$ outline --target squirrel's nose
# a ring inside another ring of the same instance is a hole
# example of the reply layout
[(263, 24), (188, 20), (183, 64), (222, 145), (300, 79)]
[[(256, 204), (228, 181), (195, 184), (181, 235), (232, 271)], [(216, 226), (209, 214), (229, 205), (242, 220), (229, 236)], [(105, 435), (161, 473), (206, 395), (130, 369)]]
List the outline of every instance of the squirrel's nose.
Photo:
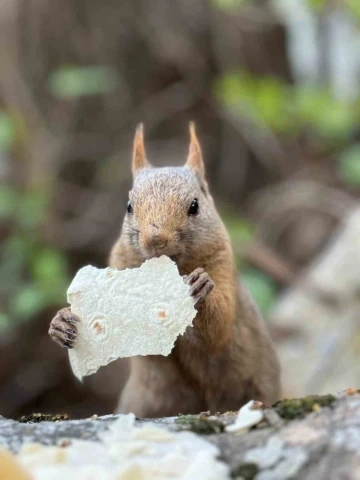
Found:
[(167, 245), (167, 239), (163, 237), (159, 237), (155, 239), (155, 246), (162, 249), (163, 248)]
[(147, 236), (146, 243), (148, 248), (157, 248), (161, 249), (165, 247), (168, 243), (168, 239), (166, 235), (160, 231), (160, 230), (157, 225), (151, 223), (149, 227), (149, 231)]
[(152, 248), (151, 249), (155, 248), (162, 249), (167, 245), (168, 241), (166, 237), (162, 235), (155, 235), (157, 234), (153, 235), (149, 238), (148, 239), (146, 243), (148, 248)]

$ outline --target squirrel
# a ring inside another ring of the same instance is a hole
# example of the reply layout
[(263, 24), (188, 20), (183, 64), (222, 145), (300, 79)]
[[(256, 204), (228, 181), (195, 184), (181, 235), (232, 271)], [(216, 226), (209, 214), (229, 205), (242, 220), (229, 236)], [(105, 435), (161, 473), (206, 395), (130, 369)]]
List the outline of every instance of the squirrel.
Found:
[[(132, 165), (133, 181), (121, 234), (110, 252), (109, 267), (120, 269), (139, 267), (146, 259), (166, 255), (176, 262), (180, 274), (188, 285), (197, 313), (192, 327), (188, 327), (183, 336), (179, 336), (169, 356), (139, 356), (130, 358), (130, 376), (120, 397), (118, 413), (134, 413), (139, 417), (159, 417), (199, 413), (203, 411), (222, 412), (238, 409), (252, 399), (261, 401), (269, 406), (280, 398), (280, 370), (278, 358), (258, 309), (247, 290), (238, 280), (230, 238), (218, 214), (206, 180), (201, 147), (191, 122), (189, 154), (185, 166), (155, 168), (148, 161), (145, 153), (143, 127), (139, 125), (135, 134)], [(76, 325), (80, 320), (72, 314), (70, 308), (61, 309), (51, 322), (49, 335), (64, 347), (72, 348), (76, 341)]]

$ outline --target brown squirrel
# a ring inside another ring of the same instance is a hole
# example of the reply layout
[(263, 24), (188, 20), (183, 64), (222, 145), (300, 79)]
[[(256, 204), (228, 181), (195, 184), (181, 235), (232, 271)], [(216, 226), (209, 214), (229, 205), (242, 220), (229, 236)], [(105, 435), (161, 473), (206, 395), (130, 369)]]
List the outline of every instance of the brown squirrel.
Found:
[[(244, 286), (238, 284), (230, 239), (214, 205), (205, 177), (201, 149), (192, 123), (190, 129), (191, 140), (188, 159), (184, 167), (153, 168), (146, 159), (142, 125), (137, 128), (134, 143), (132, 168), (134, 178), (133, 187), (130, 193), (121, 235), (111, 251), (109, 265), (118, 269), (138, 267), (147, 259), (165, 254), (176, 262), (180, 273), (189, 286), (197, 311), (192, 327), (188, 328), (183, 336), (179, 336), (169, 357), (159, 356), (131, 357), (131, 374), (120, 398), (119, 413), (133, 412), (140, 417), (157, 417), (198, 413), (202, 411), (221, 412), (238, 409), (249, 400), (254, 399), (271, 406), (280, 397), (279, 362), (258, 310)], [(59, 311), (51, 323), (49, 333), (53, 339), (68, 348), (72, 348), (76, 340), (76, 323), (80, 320), (73, 316), (69, 307)]]

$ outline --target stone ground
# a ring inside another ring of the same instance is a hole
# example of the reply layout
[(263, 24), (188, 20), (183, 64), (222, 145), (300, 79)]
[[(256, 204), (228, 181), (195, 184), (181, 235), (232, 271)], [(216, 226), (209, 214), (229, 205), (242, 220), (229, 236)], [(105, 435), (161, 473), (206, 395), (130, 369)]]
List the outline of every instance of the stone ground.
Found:
[[(205, 414), (201, 416), (188, 416), (167, 418), (155, 420), (171, 430), (189, 429), (203, 435), (220, 449), (222, 459), (230, 466), (233, 478), (264, 480), (301, 479), (339, 479), (360, 480), (360, 391), (349, 390), (333, 398), (331, 396), (314, 398), (303, 401), (283, 403), (274, 408), (265, 410), (265, 420), (249, 432), (239, 435), (222, 431), (225, 425), (232, 422), (234, 415), (228, 415), (208, 418)], [(0, 417), (0, 444), (16, 453), (24, 442), (38, 442), (45, 445), (56, 445), (64, 439), (76, 439), (97, 440), (99, 433), (104, 431), (118, 418), (114, 415), (81, 420), (69, 420), (54, 422), (22, 423)], [(148, 420), (136, 420), (140, 424)], [(304, 413), (307, 409), (312, 413)]]

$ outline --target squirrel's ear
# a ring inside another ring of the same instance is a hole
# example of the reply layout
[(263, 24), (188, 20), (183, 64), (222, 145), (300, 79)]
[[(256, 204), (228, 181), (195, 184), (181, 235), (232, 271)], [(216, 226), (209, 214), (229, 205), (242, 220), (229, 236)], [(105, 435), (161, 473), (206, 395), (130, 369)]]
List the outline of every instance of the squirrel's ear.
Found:
[(143, 125), (141, 122), (137, 127), (134, 139), (133, 149), (132, 170), (134, 175), (142, 169), (147, 167), (151, 167), (150, 163), (147, 161), (144, 143)]
[(205, 174), (205, 169), (200, 144), (196, 135), (194, 122), (190, 122), (189, 126), (190, 136), (190, 141), (189, 152), (186, 164), (199, 178), (199, 179), (204, 180)]

